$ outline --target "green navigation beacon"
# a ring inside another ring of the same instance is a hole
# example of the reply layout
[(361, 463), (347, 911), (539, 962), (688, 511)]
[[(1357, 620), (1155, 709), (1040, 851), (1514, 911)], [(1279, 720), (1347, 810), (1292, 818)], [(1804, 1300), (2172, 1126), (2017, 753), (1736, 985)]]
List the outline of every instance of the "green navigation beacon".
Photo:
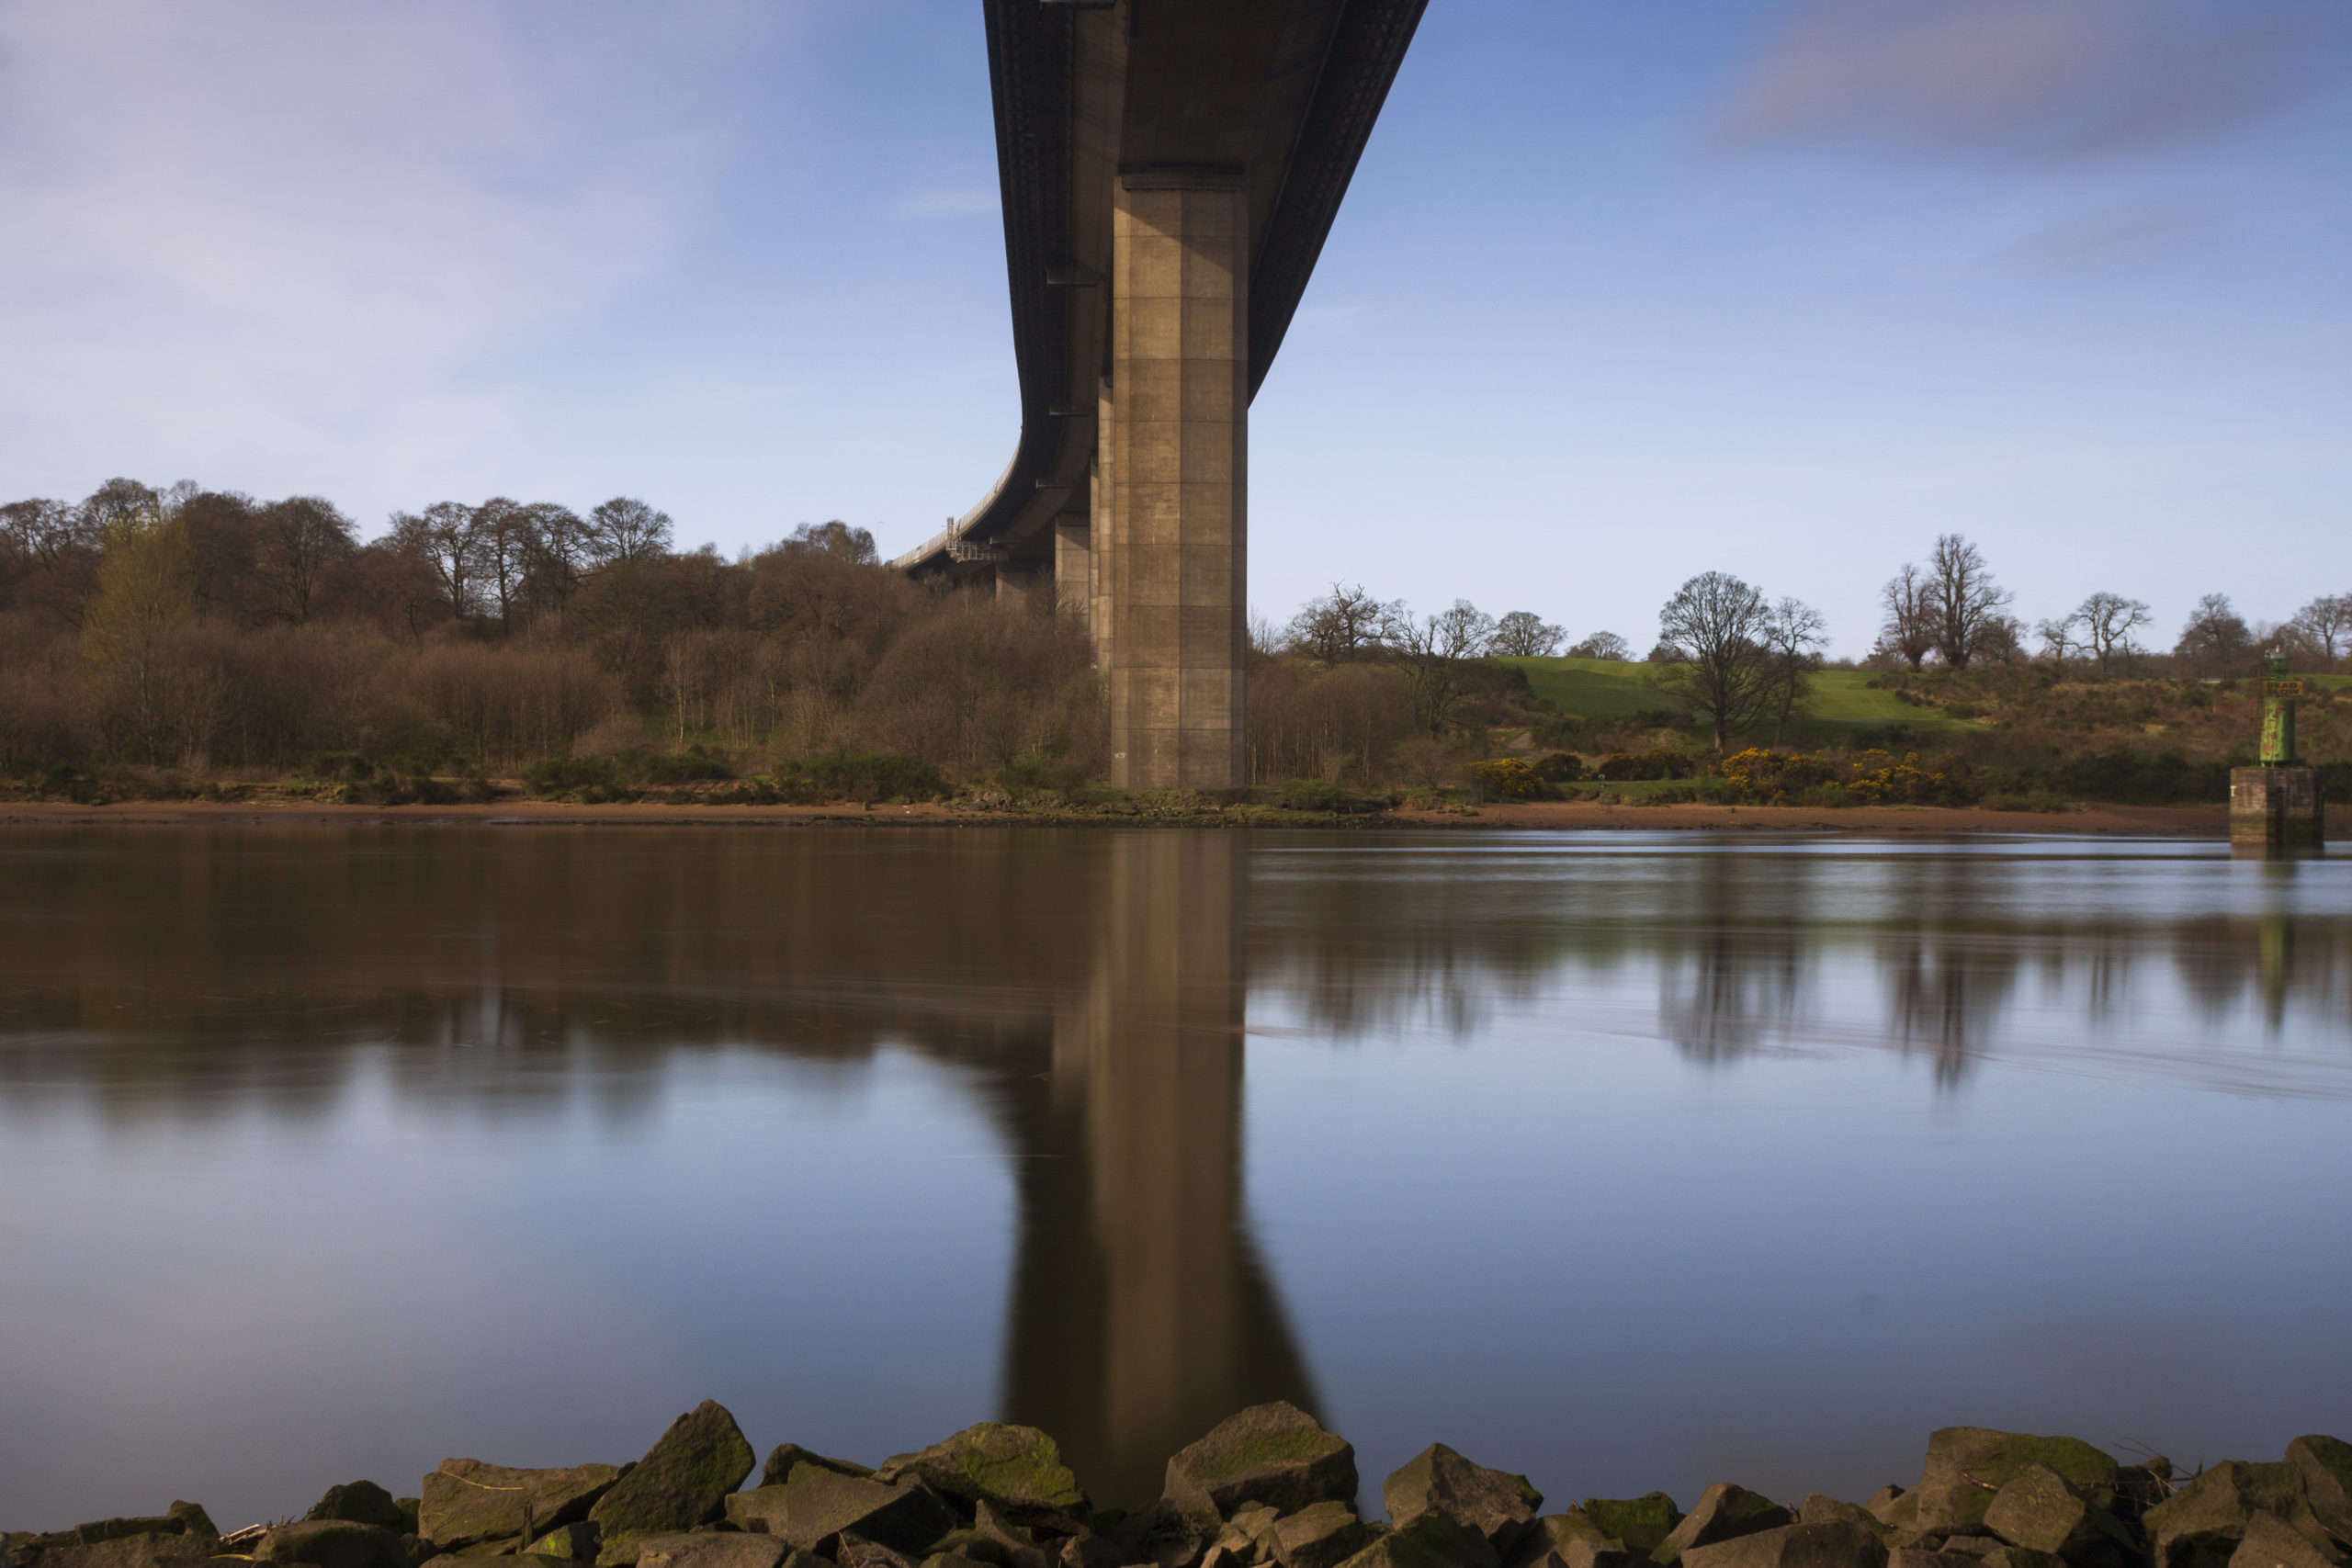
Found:
[(2268, 658), (2262, 688), (2262, 716), (2258, 766), (2232, 770), (2230, 827), (2233, 844), (2267, 855), (2317, 853), (2324, 840), (2324, 793), (2319, 771), (2302, 765), (2297, 755), (2295, 712), (2297, 699), (2302, 695), (2302, 681), (2289, 676), (2284, 654), (2274, 649)]
[(2302, 682), (2288, 677), (2285, 655), (2275, 650), (2268, 660), (2263, 692), (2262, 725), (2259, 761), (2266, 767), (2291, 765), (2297, 761), (2295, 719), (2296, 701), (2302, 694)]

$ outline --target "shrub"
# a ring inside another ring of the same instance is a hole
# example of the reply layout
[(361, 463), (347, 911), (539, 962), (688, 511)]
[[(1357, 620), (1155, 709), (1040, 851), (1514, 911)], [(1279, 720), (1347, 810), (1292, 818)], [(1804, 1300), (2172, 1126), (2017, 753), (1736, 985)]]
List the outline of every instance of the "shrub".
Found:
[(1555, 784), (1575, 782), (1585, 777), (1585, 769), (1581, 759), (1570, 752), (1553, 751), (1533, 764), (1535, 772), (1545, 782)]
[(1493, 799), (1505, 801), (1542, 799), (1555, 795), (1556, 792), (1532, 764), (1520, 758), (1499, 758), (1473, 764), (1471, 773), (1483, 793)]
[(706, 753), (701, 747), (695, 746), (685, 751), (656, 755), (639, 761), (633, 771), (640, 782), (650, 786), (676, 784), (707, 780), (730, 780), (736, 777), (735, 772), (725, 762)]
[(1595, 776), (1610, 782), (1689, 778), (1698, 770), (1698, 763), (1690, 754), (1671, 748), (1654, 747), (1639, 754), (1618, 752), (1606, 757), (1594, 770)]
[(928, 800), (944, 797), (948, 790), (938, 765), (927, 760), (888, 752), (862, 754), (838, 751), (804, 758), (777, 770), (777, 787), (789, 797), (808, 802), (840, 801), (870, 802), (888, 799)]
[(523, 771), (522, 781), (527, 793), (542, 798), (593, 790), (611, 791), (617, 779), (617, 768), (612, 760), (599, 757), (548, 757), (531, 763)]
[(313, 755), (305, 765), (305, 774), (314, 779), (359, 781), (370, 777), (375, 772), (374, 766), (368, 760), (356, 752), (332, 752)]

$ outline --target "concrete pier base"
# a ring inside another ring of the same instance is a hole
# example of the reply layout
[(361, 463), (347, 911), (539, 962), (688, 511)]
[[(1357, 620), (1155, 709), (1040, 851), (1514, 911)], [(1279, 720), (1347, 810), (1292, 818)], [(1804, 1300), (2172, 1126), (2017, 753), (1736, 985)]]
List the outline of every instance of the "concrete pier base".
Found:
[(2230, 829), (2233, 845), (2273, 847), (2290, 851), (2316, 852), (2324, 842), (2324, 786), (2317, 770), (2290, 766), (2255, 766), (2232, 770)]
[(1108, 528), (1093, 539), (1097, 574), (1107, 575), (1110, 614), (1094, 628), (1106, 676), (1112, 782), (1117, 787), (1231, 791), (1246, 785), (1242, 728), (1245, 620), (1248, 201), (1238, 171), (1185, 167), (1123, 174), (1114, 194), (1111, 400), (1097, 482), (1109, 492)]

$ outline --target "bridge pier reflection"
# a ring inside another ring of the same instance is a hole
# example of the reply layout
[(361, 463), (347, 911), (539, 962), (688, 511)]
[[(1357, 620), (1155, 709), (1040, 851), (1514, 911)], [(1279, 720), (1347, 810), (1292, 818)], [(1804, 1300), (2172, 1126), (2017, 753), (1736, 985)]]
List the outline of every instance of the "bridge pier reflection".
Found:
[(1062, 999), (1051, 1027), (1050, 1069), (1013, 1090), (1005, 1104), (1015, 1145), (1021, 1224), (1006, 1354), (1005, 1417), (1051, 1430), (1098, 1503), (1130, 1506), (1158, 1495), (1166, 1457), (1238, 1407), (1277, 1397), (1314, 1406), (1306, 1368), (1248, 1228), (1243, 1179), (1244, 967), (1240, 921), (1249, 843), (1238, 833), (1147, 833), (1113, 836), (1087, 982)]

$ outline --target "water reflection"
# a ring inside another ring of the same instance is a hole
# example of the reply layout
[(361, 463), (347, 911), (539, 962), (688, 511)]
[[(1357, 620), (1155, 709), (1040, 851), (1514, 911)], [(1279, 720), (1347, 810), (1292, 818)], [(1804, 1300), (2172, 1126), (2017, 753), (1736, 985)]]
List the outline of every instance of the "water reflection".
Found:
[(893, 1047), (944, 1064), (997, 1128), (1015, 1207), (1000, 1407), (1055, 1432), (1100, 1498), (1151, 1495), (1165, 1455), (1237, 1405), (1279, 1396), (1314, 1407), (1319, 1392), (1256, 1235), (1244, 1187), (1245, 1028), (1263, 1024), (1322, 1041), (1483, 1037), (1500, 1019), (1542, 1017), (1565, 1051), (1585, 1037), (1660, 1039), (1688, 1066), (1712, 1074), (1786, 1049), (1922, 1056), (1947, 1098), (1996, 1060), (2312, 1097), (2352, 1093), (2352, 886), (2339, 863), (2233, 865), (2219, 848), (1713, 842), (1690, 837), (1504, 840), (1175, 833), (261, 830), (0, 834), (0, 1133), (87, 1111), (124, 1138), (265, 1117), (289, 1130), (325, 1123), (368, 1070), (411, 1115), (519, 1140), (582, 1108), (618, 1136), (656, 1118), (680, 1057), (746, 1051), (855, 1073)]

